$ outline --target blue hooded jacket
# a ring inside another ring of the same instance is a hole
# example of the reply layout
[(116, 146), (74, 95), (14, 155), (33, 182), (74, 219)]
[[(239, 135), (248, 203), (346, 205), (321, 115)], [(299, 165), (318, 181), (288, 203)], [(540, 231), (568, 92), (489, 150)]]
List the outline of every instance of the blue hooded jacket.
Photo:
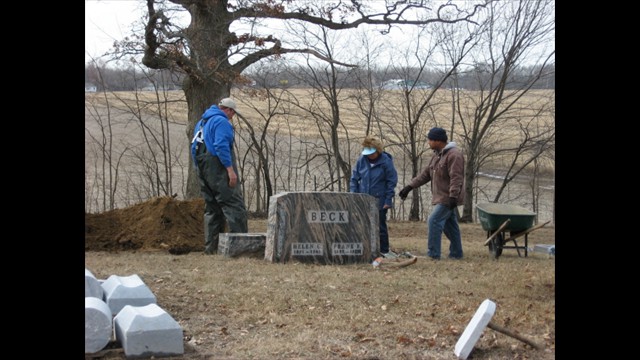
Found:
[(196, 152), (196, 147), (197, 143), (196, 138), (202, 125), (202, 137), (208, 152), (213, 156), (217, 156), (225, 167), (232, 166), (232, 157), (231, 157), (234, 140), (234, 130), (232, 125), (225, 113), (216, 105), (213, 105), (205, 111), (201, 119), (196, 124), (194, 131), (194, 139), (191, 144), (191, 151), (192, 157), (197, 169)]
[(369, 161), (368, 157), (361, 155), (357, 161), (352, 171), (352, 175), (350, 181), (350, 192), (359, 193), (365, 193), (378, 198), (378, 206), (381, 211), (385, 205), (393, 206), (393, 198), (395, 194), (394, 190), (397, 184), (398, 178), (391, 154), (383, 151), (373, 162)]

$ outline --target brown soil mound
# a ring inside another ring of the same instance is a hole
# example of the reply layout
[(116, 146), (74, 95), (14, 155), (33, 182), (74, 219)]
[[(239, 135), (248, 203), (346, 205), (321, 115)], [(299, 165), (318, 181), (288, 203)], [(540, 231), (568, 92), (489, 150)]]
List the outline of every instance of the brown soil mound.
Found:
[(204, 250), (204, 240), (203, 221), (204, 201), (200, 199), (182, 201), (167, 197), (157, 197), (144, 202), (122, 209), (118, 209), (97, 214), (85, 214), (85, 251), (153, 250), (166, 250), (173, 254), (178, 254)]

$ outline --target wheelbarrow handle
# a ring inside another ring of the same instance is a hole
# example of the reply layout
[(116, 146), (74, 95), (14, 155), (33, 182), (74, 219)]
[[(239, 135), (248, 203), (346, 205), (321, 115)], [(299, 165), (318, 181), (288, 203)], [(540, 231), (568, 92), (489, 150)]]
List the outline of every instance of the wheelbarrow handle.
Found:
[(510, 218), (506, 220), (505, 221), (489, 238), (485, 241), (484, 246), (487, 246), (496, 235), (498, 234), (510, 223), (511, 219)]
[(535, 230), (543, 227), (547, 224), (550, 223), (550, 220), (544, 223), (543, 223), (522, 231), (516, 234), (515, 234), (504, 240), (504, 242), (510, 241), (515, 239), (519, 237), (527, 234)]

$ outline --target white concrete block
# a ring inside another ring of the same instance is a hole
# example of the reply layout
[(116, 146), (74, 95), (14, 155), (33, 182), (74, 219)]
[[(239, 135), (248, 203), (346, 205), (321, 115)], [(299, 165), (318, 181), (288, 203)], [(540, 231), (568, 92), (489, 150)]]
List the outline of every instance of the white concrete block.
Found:
[(103, 299), (104, 293), (101, 284), (91, 272), (91, 271), (85, 268), (85, 297), (94, 297), (99, 299)]
[(184, 354), (183, 331), (179, 324), (166, 312), (154, 303), (149, 305), (138, 307), (127, 305), (115, 316), (114, 321), (115, 336), (117, 341), (121, 344), (127, 357), (155, 357), (179, 355)]
[(538, 244), (534, 246), (534, 252), (537, 252), (555, 256), (555, 245), (545, 244)]
[(488, 299), (485, 299), (482, 303), (465, 329), (455, 346), (454, 351), (455, 355), (460, 359), (464, 360), (468, 357), (482, 333), (490, 321), (495, 311), (496, 307), (495, 303)]
[(105, 301), (111, 310), (114, 316), (123, 308), (127, 305), (136, 306), (143, 306), (156, 303), (156, 297), (137, 274), (127, 276), (122, 276), (112, 275), (101, 284), (105, 294)]
[(85, 353), (94, 353), (103, 349), (111, 339), (113, 331), (113, 317), (110, 309), (104, 301), (95, 297), (85, 297)]

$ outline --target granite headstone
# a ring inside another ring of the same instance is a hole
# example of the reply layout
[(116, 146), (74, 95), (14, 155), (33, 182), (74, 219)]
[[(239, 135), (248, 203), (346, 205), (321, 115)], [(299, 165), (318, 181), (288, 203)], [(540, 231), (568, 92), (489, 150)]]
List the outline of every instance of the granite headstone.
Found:
[(265, 260), (283, 263), (293, 260), (307, 263), (334, 264), (369, 263), (377, 256), (379, 240), (379, 222), (376, 198), (368, 194), (339, 192), (284, 192), (271, 196), (269, 206), (267, 235), (265, 249)]

